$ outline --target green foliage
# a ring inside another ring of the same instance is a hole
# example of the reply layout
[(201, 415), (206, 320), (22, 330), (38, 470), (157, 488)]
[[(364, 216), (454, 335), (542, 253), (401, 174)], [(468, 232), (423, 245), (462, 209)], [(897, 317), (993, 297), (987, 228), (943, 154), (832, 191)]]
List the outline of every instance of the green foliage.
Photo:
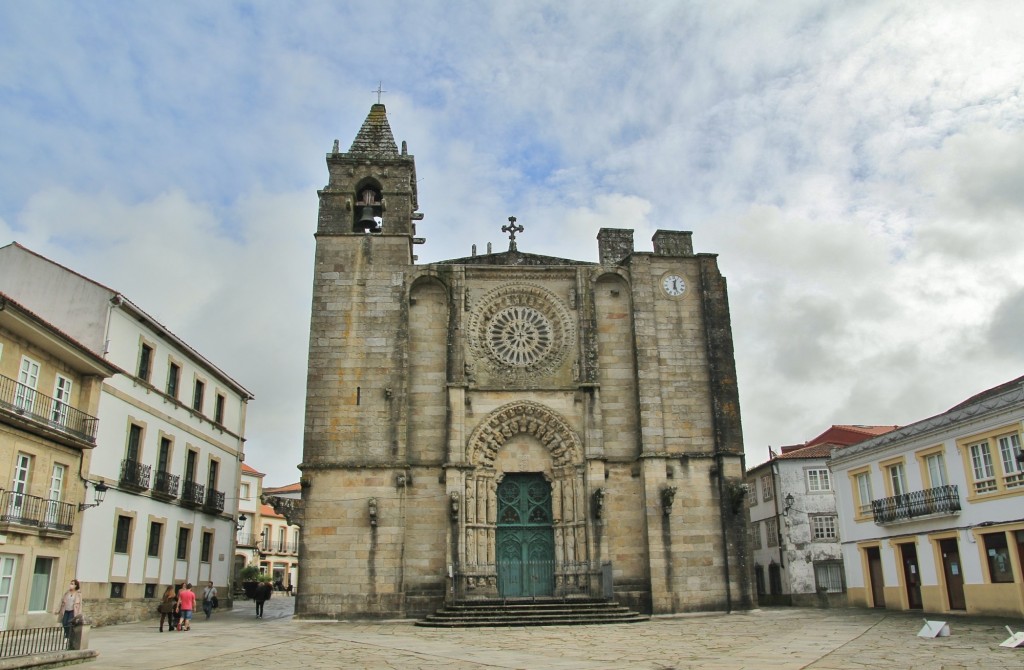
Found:
[(261, 573), (258, 566), (254, 564), (250, 564), (242, 569), (239, 573), (239, 577), (242, 582), (268, 582), (272, 581), (272, 577), (270, 575)]

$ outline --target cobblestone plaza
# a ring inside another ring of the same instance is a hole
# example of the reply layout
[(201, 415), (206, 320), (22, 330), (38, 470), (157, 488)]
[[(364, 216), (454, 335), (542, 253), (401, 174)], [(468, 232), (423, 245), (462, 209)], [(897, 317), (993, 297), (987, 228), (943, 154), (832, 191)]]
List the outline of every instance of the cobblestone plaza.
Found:
[(235, 611), (219, 612), (208, 622), (198, 619), (190, 633), (157, 633), (156, 621), (93, 629), (90, 646), (101, 654), (89, 667), (151, 670), (210, 667), (225, 669), (291, 667), (408, 670), (544, 670), (691, 670), (876, 669), (952, 670), (982, 668), (1024, 668), (1024, 649), (1000, 648), (999, 643), (1008, 637), (1004, 625), (1024, 629), (1020, 621), (971, 618), (950, 619), (951, 637), (930, 639), (916, 637), (923, 624), (921, 615), (861, 610), (764, 609), (738, 614), (655, 618), (646, 624), (443, 630), (416, 627), (412, 622), (351, 623), (341, 622), (319, 623), (292, 621), (288, 597), (268, 601), (265, 620), (255, 620), (251, 603), (239, 603)]

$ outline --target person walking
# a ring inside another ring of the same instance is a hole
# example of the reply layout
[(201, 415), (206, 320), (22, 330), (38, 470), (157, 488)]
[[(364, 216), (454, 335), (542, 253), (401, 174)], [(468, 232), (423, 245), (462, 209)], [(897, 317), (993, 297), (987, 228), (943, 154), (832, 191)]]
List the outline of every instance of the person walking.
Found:
[(263, 618), (264, 606), (265, 601), (270, 599), (272, 595), (272, 585), (268, 582), (261, 582), (257, 585), (255, 594), (256, 610), (256, 618), (261, 619)]
[(182, 623), (182, 631), (190, 631), (196, 599), (196, 595), (192, 590), (192, 585), (189, 581), (185, 586), (178, 594), (178, 602)]
[(168, 624), (168, 631), (175, 631), (175, 611), (177, 607), (177, 597), (173, 586), (168, 586), (163, 595), (158, 609), (160, 616), (159, 632), (163, 632), (165, 618)]
[(70, 640), (72, 626), (76, 619), (82, 617), (82, 598), (80, 590), (80, 582), (76, 579), (70, 579), (69, 588), (65, 591), (54, 614), (62, 617), (61, 624), (63, 626), (66, 639)]
[(213, 609), (218, 607), (217, 590), (212, 581), (210, 581), (203, 592), (203, 610), (207, 621), (210, 617)]

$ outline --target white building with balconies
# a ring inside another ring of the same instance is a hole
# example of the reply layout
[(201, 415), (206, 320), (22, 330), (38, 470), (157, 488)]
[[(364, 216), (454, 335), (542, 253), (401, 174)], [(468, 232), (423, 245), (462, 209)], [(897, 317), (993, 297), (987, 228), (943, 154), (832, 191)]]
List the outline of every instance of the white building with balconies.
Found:
[(0, 288), (120, 370), (102, 384), (98, 407), (99, 429), (87, 477), (108, 487), (105, 502), (84, 512), (82, 548), (77, 561), (77, 573), (91, 621), (100, 624), (154, 617), (156, 604), (166, 585), (212, 581), (228, 595), (235, 547), (237, 508), (247, 405), (253, 394), (122, 294), (14, 243), (0, 248)]
[(833, 453), (830, 463), (836, 491), (849, 603), (866, 607), (1007, 616), (1024, 616), (1024, 459), (1021, 448), (1024, 425), (1024, 376), (973, 396), (945, 412)]

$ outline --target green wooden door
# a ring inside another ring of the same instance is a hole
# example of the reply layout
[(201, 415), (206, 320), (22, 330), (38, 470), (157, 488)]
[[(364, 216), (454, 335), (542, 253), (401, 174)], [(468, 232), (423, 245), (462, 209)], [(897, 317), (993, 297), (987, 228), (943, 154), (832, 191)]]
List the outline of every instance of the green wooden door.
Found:
[(507, 598), (551, 595), (553, 591), (554, 552), (551, 505), (551, 487), (541, 474), (507, 474), (498, 488), (497, 562), (499, 596)]

